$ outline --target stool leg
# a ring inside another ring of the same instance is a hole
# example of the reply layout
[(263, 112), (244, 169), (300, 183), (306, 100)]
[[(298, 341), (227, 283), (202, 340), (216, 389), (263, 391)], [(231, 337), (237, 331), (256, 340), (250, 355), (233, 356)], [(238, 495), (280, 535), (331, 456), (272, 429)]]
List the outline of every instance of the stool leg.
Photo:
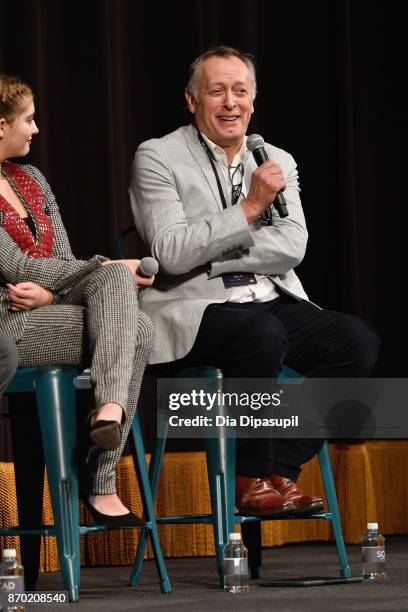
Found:
[(235, 494), (235, 452), (236, 442), (235, 438), (225, 436), (222, 429), (218, 438), (209, 438), (205, 439), (206, 449), (207, 467), (213, 519), (214, 538), (217, 567), (221, 589), (224, 585), (224, 548), (228, 541), (228, 534), (235, 530), (234, 506)]
[[(144, 507), (144, 514), (147, 520), (150, 524), (149, 531), (153, 549), (156, 566), (160, 577), (160, 586), (162, 593), (170, 593), (172, 590), (168, 576), (164, 559), (159, 539), (150, 481), (147, 468), (143, 440), (141, 432), (139, 416), (136, 412), (132, 425), (132, 431), (134, 438), (139, 485)], [(146, 544), (143, 542), (142, 546), (139, 545), (136, 557), (135, 566), (138, 566), (138, 571), (134, 571), (131, 578), (131, 582), (134, 586), (139, 583), (140, 577), (140, 570), (144, 555)], [(157, 488), (158, 476), (155, 483), (155, 496), (157, 492)], [(147, 529), (141, 530), (146, 533)], [(143, 552), (143, 557), (139, 557)]]
[[(157, 417), (158, 419), (157, 428), (160, 434), (152, 451), (149, 468), (149, 476), (152, 498), (152, 503), (156, 500), (160, 475), (165, 449), (168, 424), (168, 419), (164, 412), (159, 411)], [(140, 530), (140, 536), (130, 580), (131, 586), (136, 586), (140, 583), (141, 577), (141, 570), (147, 545), (148, 533), (148, 529), (144, 528)], [(138, 428), (134, 420), (132, 424), (132, 433), (134, 442), (135, 452), (136, 454), (137, 442), (139, 435)], [(137, 460), (135, 466), (137, 468)]]
[[(9, 398), (15, 474), (19, 525), (26, 529), (37, 529), (41, 526), (42, 518), (44, 477), (44, 457), (38, 415), (33, 394), (25, 394), (14, 395)], [(20, 536), (21, 558), (24, 568), (25, 590), (35, 590), (39, 574), (41, 535)]]
[(335, 537), (340, 566), (340, 572), (342, 577), (351, 577), (351, 570), (349, 564), (342, 531), (341, 522), (336, 493), (331, 463), (327, 441), (325, 441), (322, 446), (319, 452), (319, 460), (324, 487), (330, 511), (332, 515), (332, 526)]
[(35, 384), (40, 423), (42, 433), (47, 472), (52, 502), (60, 565), (64, 583), (69, 593), (70, 600), (75, 601), (79, 600), (80, 562), (79, 514), (78, 484), (74, 456), (76, 441), (76, 433), (75, 396), (74, 379), (77, 373), (73, 368), (42, 371), (37, 372)]
[(261, 521), (249, 521), (241, 523), (241, 529), (243, 538), (243, 542), (248, 549), (248, 563), (252, 580), (260, 578), (260, 568), (262, 564), (262, 540)]
[[(235, 531), (235, 518), (234, 514), (235, 500), (235, 471), (236, 443), (235, 436), (227, 435), (224, 428), (219, 428), (215, 437), (205, 439), (208, 478), (210, 492), (217, 568), (220, 580), (220, 588), (224, 587), (224, 548), (228, 541), (228, 533)], [(180, 376), (185, 375), (189, 378), (197, 378), (206, 379), (206, 390), (215, 393), (222, 389), (223, 381), (222, 371), (209, 365), (203, 367), (191, 367), (181, 372)], [(228, 413), (226, 405), (219, 405), (217, 414), (223, 415)]]

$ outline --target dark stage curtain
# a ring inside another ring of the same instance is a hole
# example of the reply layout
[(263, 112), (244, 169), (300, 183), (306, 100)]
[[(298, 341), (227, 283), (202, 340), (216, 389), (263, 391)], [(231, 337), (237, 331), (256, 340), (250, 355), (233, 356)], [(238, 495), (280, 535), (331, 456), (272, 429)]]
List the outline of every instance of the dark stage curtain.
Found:
[(216, 42), (236, 46), (256, 56), (259, 90), (250, 131), (261, 133), (266, 140), (293, 153), (299, 167), (303, 203), (310, 233), (308, 252), (298, 271), (310, 298), (321, 306), (357, 314), (375, 325), (383, 341), (382, 354), (376, 372), (377, 376), (406, 376), (402, 336), (406, 335), (403, 299), (403, 212), (406, 204), (401, 129), (406, 126), (407, 106), (397, 86), (405, 74), (404, 21), (396, 3), (352, 0), (277, 2), (270, 0), (197, 0), (161, 3), (132, 0), (22, 0), (18, 2), (0, 1), (0, 70), (18, 74), (32, 84), (37, 94), (36, 105), (40, 135), (35, 138), (28, 161), (39, 166), (50, 182), (59, 203), (76, 256), (87, 257), (97, 252), (113, 257), (115, 235), (131, 221), (127, 192), (130, 162), (139, 143), (148, 138), (159, 137), (189, 121), (182, 94), (190, 61), (203, 50)]

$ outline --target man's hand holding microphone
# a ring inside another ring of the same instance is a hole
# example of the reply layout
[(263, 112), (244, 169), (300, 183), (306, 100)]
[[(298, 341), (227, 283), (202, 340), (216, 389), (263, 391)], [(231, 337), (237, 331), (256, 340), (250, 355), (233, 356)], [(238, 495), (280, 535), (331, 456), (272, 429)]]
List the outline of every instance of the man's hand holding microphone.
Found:
[(252, 174), (251, 181), (251, 185), (247, 195), (244, 199), (241, 204), (249, 224), (253, 223), (262, 214), (273, 204), (282, 218), (288, 216), (285, 199), (282, 193), (286, 187), (286, 183), (280, 166), (275, 162), (269, 159), (264, 146), (264, 141), (261, 136), (254, 134), (247, 138), (247, 145), (248, 149), (253, 155), (258, 167)]

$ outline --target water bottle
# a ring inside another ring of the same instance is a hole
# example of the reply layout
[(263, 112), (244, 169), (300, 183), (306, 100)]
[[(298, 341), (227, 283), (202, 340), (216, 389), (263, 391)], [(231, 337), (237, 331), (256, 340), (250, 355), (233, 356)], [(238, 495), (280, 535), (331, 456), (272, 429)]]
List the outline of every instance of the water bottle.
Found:
[(367, 533), (363, 536), (362, 543), (363, 576), (363, 577), (372, 580), (382, 580), (386, 578), (385, 565), (385, 538), (378, 530), (378, 523), (367, 523)]
[(8, 595), (24, 594), (24, 570), (22, 565), (17, 561), (15, 549), (5, 549), (3, 552), (3, 560), (0, 566), (0, 593), (2, 598), (3, 608), (3, 612), (24, 612), (24, 607), (20, 604), (7, 603)]
[(249, 590), (248, 579), (248, 551), (241, 541), (241, 533), (231, 533), (229, 536), (229, 541), (224, 550), (224, 590), (232, 593), (245, 592)]

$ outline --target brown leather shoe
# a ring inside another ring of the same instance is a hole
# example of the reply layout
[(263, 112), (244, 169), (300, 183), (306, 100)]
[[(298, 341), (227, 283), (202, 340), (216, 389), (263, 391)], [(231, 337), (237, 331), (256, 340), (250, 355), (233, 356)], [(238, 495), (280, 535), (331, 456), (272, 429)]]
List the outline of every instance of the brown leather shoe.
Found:
[(298, 486), (296, 482), (294, 481), (279, 475), (274, 474), (269, 477), (269, 479), (272, 485), (283, 497), (286, 500), (292, 502), (295, 506), (294, 515), (309, 514), (321, 511), (323, 508), (323, 502), (321, 498), (317, 496), (306, 495)]
[(236, 505), (239, 511), (246, 514), (265, 515), (273, 515), (292, 512), (295, 508), (293, 502), (285, 499), (272, 485), (269, 478), (258, 478), (242, 476), (236, 476)]

